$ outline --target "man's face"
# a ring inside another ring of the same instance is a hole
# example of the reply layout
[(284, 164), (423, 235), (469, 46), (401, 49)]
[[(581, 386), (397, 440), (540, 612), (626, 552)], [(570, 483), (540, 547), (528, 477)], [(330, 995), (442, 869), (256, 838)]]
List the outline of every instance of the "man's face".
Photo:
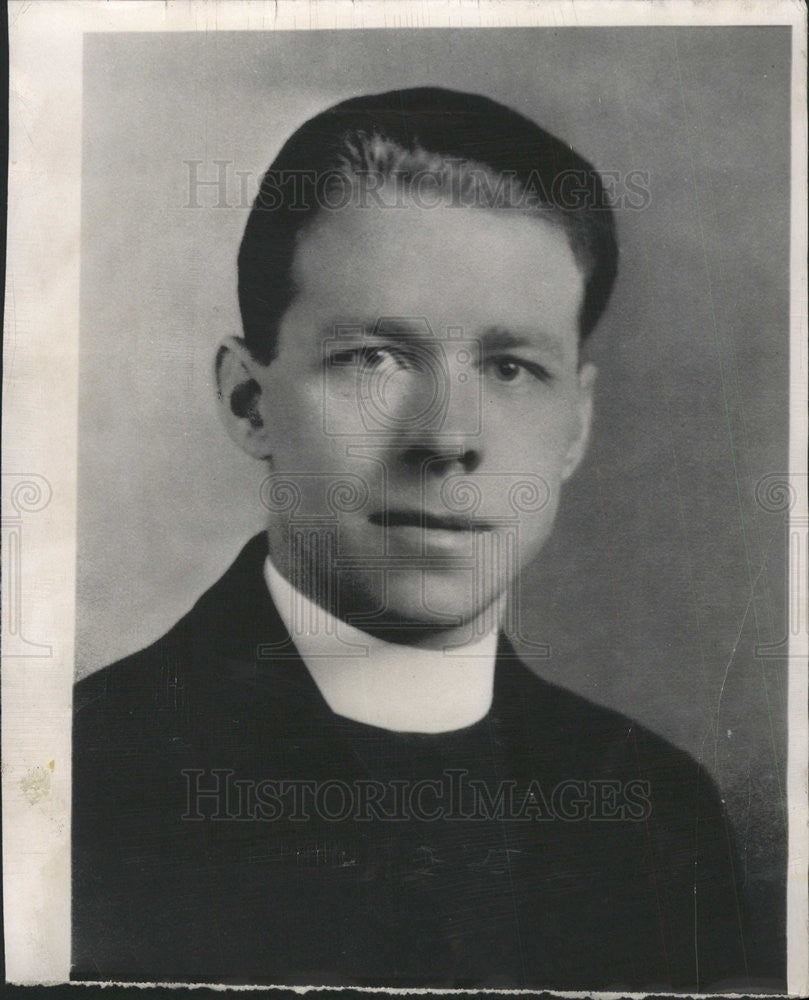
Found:
[(411, 205), (402, 208), (354, 207), (321, 215), (301, 237), (295, 258), (296, 298), (281, 322), (278, 358), (251, 372), (262, 388), (257, 405), (273, 459), (264, 494), (270, 512), (269, 535), (274, 562), (283, 574), (321, 603), (372, 632), (375, 623), (426, 626), (436, 632), (467, 627), (482, 615), (538, 553), (552, 528), (561, 483), (571, 474), (583, 452), (589, 421), (594, 368), (578, 366), (578, 319), (584, 280), (563, 232), (544, 220), (489, 211), (441, 207), (431, 211)]

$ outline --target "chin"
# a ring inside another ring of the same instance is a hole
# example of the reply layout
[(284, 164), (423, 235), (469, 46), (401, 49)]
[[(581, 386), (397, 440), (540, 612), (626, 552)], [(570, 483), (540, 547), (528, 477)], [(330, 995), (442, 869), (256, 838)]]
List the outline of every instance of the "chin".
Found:
[(387, 612), (392, 621), (408, 622), (434, 629), (455, 629), (462, 628), (477, 620), (496, 600), (500, 591), (485, 589), (482, 593), (475, 588), (469, 571), (433, 571), (425, 570), (392, 575), (387, 588)]

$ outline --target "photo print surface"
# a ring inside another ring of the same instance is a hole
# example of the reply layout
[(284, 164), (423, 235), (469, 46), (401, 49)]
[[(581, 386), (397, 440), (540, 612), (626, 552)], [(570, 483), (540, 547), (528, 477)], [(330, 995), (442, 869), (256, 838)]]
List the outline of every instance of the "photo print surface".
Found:
[[(358, 28), (339, 30), (136, 30), (82, 32), (73, 640), (62, 720), (70, 727), (69, 933), (62, 944), (65, 977), (75, 982), (729, 993), (787, 991), (789, 781), (791, 663), (803, 620), (795, 609), (796, 517), (807, 485), (795, 463), (795, 284), (790, 285), (793, 33), (790, 23)], [(27, 808), (62, 787), (63, 760), (25, 772)], [(44, 477), (57, 505), (61, 484)]]

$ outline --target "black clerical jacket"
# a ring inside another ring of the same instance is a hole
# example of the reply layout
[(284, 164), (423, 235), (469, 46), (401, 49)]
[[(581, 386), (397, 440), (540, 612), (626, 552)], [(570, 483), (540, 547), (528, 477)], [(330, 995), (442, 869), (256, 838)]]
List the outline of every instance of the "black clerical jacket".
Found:
[(245, 983), (707, 991), (731, 984), (744, 989), (749, 962), (732, 837), (717, 791), (695, 760), (631, 720), (541, 680), (517, 659), (505, 636), (499, 640), (492, 708), (483, 720), (459, 731), (436, 735), (391, 732), (336, 716), (322, 699), (269, 598), (262, 572), (267, 542), (263, 534), (250, 541), (227, 573), (168, 634), (147, 649), (82, 680), (75, 691), (73, 823), (73, 977), (79, 979)]

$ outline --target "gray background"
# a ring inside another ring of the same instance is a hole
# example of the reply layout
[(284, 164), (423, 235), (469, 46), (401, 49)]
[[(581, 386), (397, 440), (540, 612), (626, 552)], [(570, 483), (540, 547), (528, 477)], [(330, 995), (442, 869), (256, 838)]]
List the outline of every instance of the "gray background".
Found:
[[(530, 661), (540, 674), (637, 718), (702, 759), (720, 783), (744, 853), (743, 881), (766, 923), (782, 903), (771, 883), (783, 877), (786, 664), (756, 657), (754, 647), (785, 635), (785, 536), (783, 515), (763, 510), (754, 497), (761, 476), (786, 471), (788, 434), (789, 28), (725, 28), (445, 30), (289, 33), (104, 34), (85, 39), (77, 673), (82, 675), (146, 644), (165, 631), (228, 566), (244, 541), (264, 524), (258, 491), (263, 469), (235, 449), (217, 421), (211, 375), (212, 352), (219, 337), (240, 332), (234, 279), (236, 250), (258, 180), (285, 138), (305, 117), (346, 96), (394, 87), (433, 84), (481, 92), (511, 105), (565, 139), (603, 170), (648, 170), (652, 201), (646, 210), (619, 212), (622, 265), (614, 299), (588, 350), (600, 369), (594, 438), (588, 458), (566, 491), (554, 538), (523, 582), (520, 601), (521, 637), (550, 644), (552, 656)], [(190, 160), (200, 160), (200, 177), (216, 177), (215, 159), (229, 161), (225, 208), (213, 189), (199, 191), (200, 209), (188, 208)], [(248, 171), (245, 201), (236, 171)]]

